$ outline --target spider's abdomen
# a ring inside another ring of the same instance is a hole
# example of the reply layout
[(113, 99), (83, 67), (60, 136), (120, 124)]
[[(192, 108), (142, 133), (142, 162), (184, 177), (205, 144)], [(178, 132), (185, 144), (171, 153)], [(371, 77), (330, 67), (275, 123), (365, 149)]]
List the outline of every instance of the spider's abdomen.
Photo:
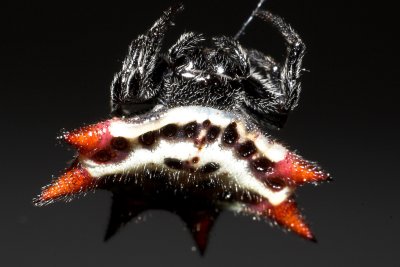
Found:
[[(292, 194), (296, 187), (307, 182), (316, 182), (328, 179), (329, 175), (325, 174), (315, 165), (290, 152), (283, 146), (267, 137), (256, 127), (247, 124), (240, 115), (215, 109), (198, 106), (171, 108), (151, 117), (138, 116), (128, 119), (116, 118), (64, 134), (65, 140), (77, 148), (79, 153), (76, 163), (56, 182), (45, 189), (38, 200), (39, 205), (53, 200), (95, 187), (103, 188), (105, 184), (134, 181), (132, 187), (150, 192), (154, 189), (154, 185), (162, 182), (166, 186), (155, 189), (164, 196), (176, 194), (181, 195), (190, 192), (191, 198), (197, 198), (221, 208), (227, 206), (238, 211), (260, 215), (265, 213), (259, 209), (273, 210), (291, 199)], [(299, 234), (311, 239), (311, 233), (305, 227)], [(289, 223), (280, 218), (280, 223)]]

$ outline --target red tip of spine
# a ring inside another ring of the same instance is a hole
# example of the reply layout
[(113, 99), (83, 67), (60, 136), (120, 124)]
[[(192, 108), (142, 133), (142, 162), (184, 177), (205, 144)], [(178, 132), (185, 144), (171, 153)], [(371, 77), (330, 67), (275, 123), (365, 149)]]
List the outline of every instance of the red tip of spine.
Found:
[(47, 202), (78, 193), (87, 191), (95, 186), (95, 179), (93, 179), (87, 171), (80, 167), (76, 166), (67, 171), (62, 175), (58, 179), (48, 186), (44, 188), (41, 194), (37, 200), (37, 202), (39, 205)]
[(82, 153), (93, 151), (100, 149), (105, 145), (108, 139), (110, 139), (110, 135), (108, 130), (109, 122), (102, 122), (97, 124), (86, 126), (70, 132), (66, 133), (64, 136), (65, 141), (75, 147)]
[(303, 219), (300, 213), (297, 208), (296, 202), (292, 198), (276, 206), (270, 206), (267, 210), (269, 218), (270, 217), (283, 227), (294, 232), (304, 238), (315, 242), (316, 240), (310, 229)]
[(281, 177), (285, 177), (290, 183), (294, 183), (300, 185), (306, 183), (310, 183), (328, 180), (330, 179), (330, 175), (324, 172), (319, 166), (314, 163), (305, 160), (299, 156), (289, 152), (285, 159), (281, 161), (276, 163), (275, 170), (274, 174)]

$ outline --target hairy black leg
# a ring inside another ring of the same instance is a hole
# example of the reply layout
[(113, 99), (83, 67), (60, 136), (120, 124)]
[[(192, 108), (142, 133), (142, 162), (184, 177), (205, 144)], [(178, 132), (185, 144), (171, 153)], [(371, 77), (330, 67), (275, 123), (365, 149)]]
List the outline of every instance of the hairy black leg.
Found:
[(163, 63), (160, 57), (160, 52), (163, 39), (168, 28), (172, 25), (172, 21), (176, 14), (184, 9), (182, 5), (177, 5), (166, 10), (163, 14), (145, 34), (140, 36), (131, 43), (128, 54), (123, 63), (122, 70), (115, 75), (111, 88), (111, 106), (113, 115), (123, 115), (117, 113), (125, 113), (120, 109), (125, 109), (127, 113), (133, 110), (133, 113), (138, 107), (151, 105), (151, 100), (157, 93), (159, 89), (159, 80), (157, 79), (163, 71)]
[(182, 34), (176, 43), (169, 49), (168, 53), (168, 57), (171, 63), (175, 65), (179, 65), (183, 64), (185, 59), (184, 57), (198, 49), (200, 43), (204, 41), (205, 40), (204, 35), (191, 32), (187, 32), (187, 33)]
[(247, 51), (249, 58), (251, 67), (250, 78), (243, 82), (245, 92), (245, 111), (254, 117), (263, 124), (281, 129), (285, 123), (289, 112), (296, 107), (301, 89), (299, 80), (301, 72), (301, 65), (305, 50), (305, 46), (296, 32), (286, 23), (281, 18), (266, 11), (259, 11), (256, 15), (264, 20), (272, 23), (280, 32), (286, 41), (287, 51), (285, 62), (283, 64), (279, 64), (270, 57), (265, 55), (258, 51), (254, 50)]
[(284, 38), (287, 44), (287, 53), (285, 62), (282, 67), (281, 72), (281, 86), (283, 98), (283, 108), (289, 112), (294, 109), (297, 105), (301, 89), (301, 85), (299, 80), (302, 68), (302, 60), (306, 49), (305, 45), (297, 33), (281, 18), (266, 11), (258, 11), (257, 16), (264, 20), (272, 23), (280, 32)]
[[(213, 42), (216, 48), (216, 52), (210, 55), (210, 59), (212, 66), (217, 69), (212, 70), (218, 74), (229, 77), (232, 79), (243, 79), (248, 78), (250, 71), (250, 65), (248, 55), (238, 41), (232, 38), (223, 36), (221, 37), (213, 38)], [(220, 72), (223, 70), (222, 74)]]
[(250, 77), (243, 81), (244, 93), (244, 111), (253, 117), (255, 121), (263, 125), (275, 128), (281, 128), (286, 120), (287, 112), (282, 110), (281, 75), (280, 66), (271, 57), (267, 56), (260, 52), (255, 50), (249, 50), (248, 53), (251, 67), (250, 72)]

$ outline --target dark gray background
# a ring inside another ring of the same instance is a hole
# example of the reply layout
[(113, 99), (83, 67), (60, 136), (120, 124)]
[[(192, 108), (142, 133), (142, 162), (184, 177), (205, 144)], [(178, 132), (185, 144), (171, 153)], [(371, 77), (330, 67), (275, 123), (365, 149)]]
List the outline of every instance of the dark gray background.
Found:
[[(300, 189), (298, 199), (319, 241), (314, 244), (250, 218), (224, 213), (214, 229), (206, 256), (202, 258), (191, 250), (193, 243), (179, 218), (166, 212), (150, 212), (146, 223), (131, 223), (108, 243), (101, 242), (109, 215), (110, 195), (106, 192), (98, 192), (67, 204), (59, 203), (43, 208), (34, 208), (30, 201), (50, 179), (65, 167), (73, 152), (57, 144), (56, 137), (62, 128), (70, 129), (107, 118), (109, 109), (109, 87), (114, 73), (118, 71), (131, 40), (150, 26), (166, 7), (170, 5), (170, 1), (131, 1), (127, 2), (90, 3), (40, 3), (36, 1), (1, 4), (1, 115), (1, 138), (2, 142), (0, 192), (0, 266), (247, 266), (255, 264), (261, 266), (399, 266), (398, 249), (400, 216), (398, 206), (399, 168), (398, 164), (399, 112), (398, 104), (399, 76), (399, 24), (397, 10), (381, 0), (370, 5), (364, 1), (268, 0), (265, 7), (282, 16), (299, 32), (308, 46), (305, 67), (311, 71), (303, 76), (303, 91), (299, 108), (291, 116), (285, 128), (279, 133), (273, 133), (308, 159), (317, 161), (334, 176), (336, 182), (316, 187), (306, 186)], [(187, 1), (185, 13), (177, 19), (177, 26), (170, 34), (166, 44), (171, 44), (183, 30), (191, 30), (213, 35), (234, 35), (257, 1), (205, 1)], [(260, 21), (255, 21), (242, 39), (243, 44), (282, 58), (284, 47), (280, 36)]]

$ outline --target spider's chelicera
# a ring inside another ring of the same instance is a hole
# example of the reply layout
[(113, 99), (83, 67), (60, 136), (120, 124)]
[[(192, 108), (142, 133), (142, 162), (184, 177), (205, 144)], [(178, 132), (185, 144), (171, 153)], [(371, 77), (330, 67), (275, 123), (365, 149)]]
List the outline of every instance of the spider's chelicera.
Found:
[(237, 39), (224, 36), (208, 39), (201, 34), (185, 32), (167, 52), (161, 51), (162, 41), (176, 14), (182, 10), (182, 5), (167, 9), (148, 31), (133, 41), (121, 71), (115, 75), (111, 88), (111, 100), (112, 118), (108, 120), (65, 133), (62, 138), (77, 149), (78, 153), (72, 165), (60, 177), (44, 188), (34, 203), (41, 206), (59, 199), (70, 200), (72, 196), (96, 189), (110, 190), (113, 195), (111, 217), (106, 234), (107, 240), (122, 226), (142, 212), (149, 209), (164, 209), (176, 213), (187, 223), (201, 252), (205, 250), (209, 231), (221, 211), (226, 209), (267, 219), (310, 240), (315, 240), (313, 235), (297, 209), (293, 194), (296, 188), (306, 183), (315, 183), (329, 179), (329, 175), (320, 170), (318, 166), (305, 160), (267, 135), (268, 129), (283, 127), (289, 112), (297, 105), (300, 91), (300, 75), (305, 46), (295, 31), (280, 18), (266, 11), (257, 11), (255, 15), (278, 29), (286, 41), (287, 53), (285, 61), (280, 63), (258, 51), (242, 47)]

